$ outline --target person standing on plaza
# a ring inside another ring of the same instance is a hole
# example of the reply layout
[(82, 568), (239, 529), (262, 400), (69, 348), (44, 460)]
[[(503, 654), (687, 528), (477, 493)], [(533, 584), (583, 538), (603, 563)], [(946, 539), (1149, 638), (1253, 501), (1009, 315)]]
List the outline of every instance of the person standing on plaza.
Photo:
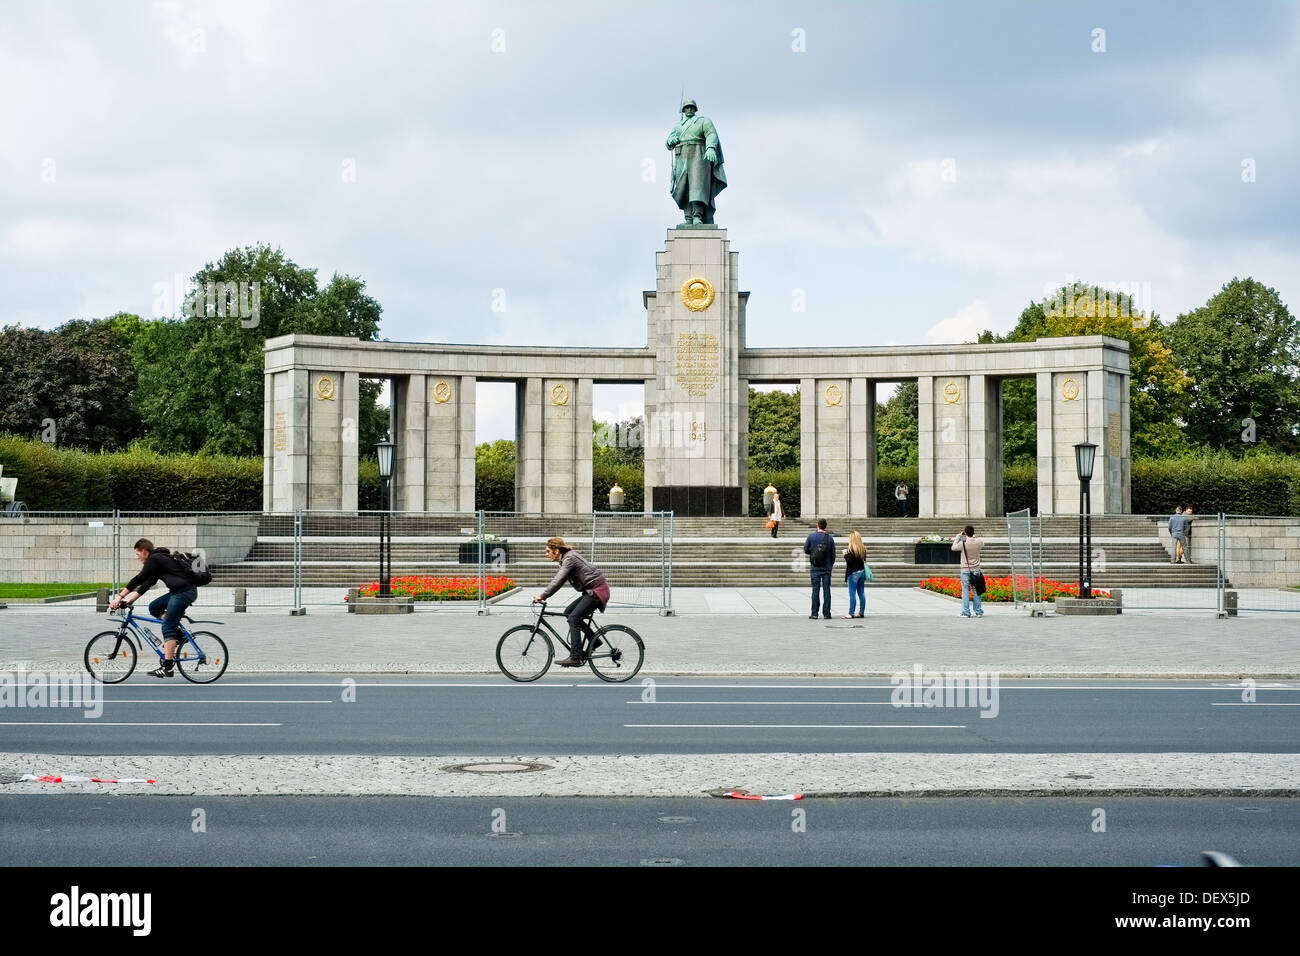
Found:
[(779, 525), (785, 516), (781, 504), (779, 493), (774, 493), (772, 499), (769, 520), (771, 523), (771, 537), (775, 539), (778, 535)]
[(865, 548), (860, 534), (856, 530), (850, 532), (848, 545), (843, 554), (845, 561), (845, 577), (849, 598), (849, 613), (844, 619), (861, 618), (865, 616)]
[(962, 601), (961, 616), (971, 618), (970, 597), (973, 596), (975, 618), (983, 616), (981, 596), (971, 586), (971, 574), (981, 572), (980, 558), (983, 542), (975, 536), (975, 528), (971, 525), (967, 525), (960, 534), (955, 537), (952, 550), (962, 552), (961, 571), (961, 595)]
[(1168, 527), (1171, 537), (1173, 552), (1171, 564), (1182, 563), (1186, 552), (1186, 539), (1187, 519), (1184, 514), (1184, 507), (1179, 505), (1169, 520)]
[(1186, 504), (1183, 509), (1183, 530), (1181, 543), (1182, 547), (1182, 555), (1183, 561), (1189, 565), (1193, 563), (1191, 559), (1191, 547), (1190, 540), (1194, 516), (1192, 506)]
[(898, 517), (909, 517), (908, 497), (910, 490), (907, 484), (901, 482), (895, 487), (894, 494), (898, 504)]
[(836, 558), (836, 546), (833, 536), (826, 530), (827, 522), (822, 518), (817, 520), (817, 530), (809, 534), (805, 542), (804, 551), (810, 558), (810, 572), (812, 591), (812, 602), (810, 619), (817, 619), (821, 604), (821, 616), (828, 620), (831, 616), (831, 593), (830, 584), (831, 574)]

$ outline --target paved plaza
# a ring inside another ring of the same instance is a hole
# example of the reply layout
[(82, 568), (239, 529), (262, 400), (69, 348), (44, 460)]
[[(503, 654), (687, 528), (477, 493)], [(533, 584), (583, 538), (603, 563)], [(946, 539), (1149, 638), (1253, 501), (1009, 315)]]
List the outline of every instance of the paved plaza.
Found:
[[(809, 594), (802, 588), (705, 588), (674, 590), (675, 616), (665, 617), (648, 608), (613, 608), (597, 622), (628, 622), (643, 636), (647, 649), (643, 674), (888, 675), (920, 663), (928, 669), (980, 669), (1011, 676), (1100, 676), (1300, 678), (1300, 614), (1282, 612), (1254, 612), (1218, 620), (1206, 595), (1188, 595), (1180, 608), (1128, 608), (1120, 618), (1031, 617), (1026, 608), (988, 604), (983, 619), (962, 619), (956, 600), (913, 589), (869, 590), (864, 620), (808, 620)], [(225, 622), (212, 626), (230, 645), (232, 672), (272, 672), (496, 674), (495, 641), (506, 628), (528, 620), (530, 591), (510, 595), (480, 617), (471, 607), (427, 606), (410, 615), (372, 616), (342, 613), (342, 605), (309, 606), (306, 616), (291, 617), (284, 606), (236, 614), (207, 591), (192, 615)], [(108, 618), (88, 607), (50, 606), (0, 609), (0, 667), (80, 668), (84, 645), (92, 634), (110, 628)], [(835, 614), (847, 610), (843, 589), (834, 590)]]

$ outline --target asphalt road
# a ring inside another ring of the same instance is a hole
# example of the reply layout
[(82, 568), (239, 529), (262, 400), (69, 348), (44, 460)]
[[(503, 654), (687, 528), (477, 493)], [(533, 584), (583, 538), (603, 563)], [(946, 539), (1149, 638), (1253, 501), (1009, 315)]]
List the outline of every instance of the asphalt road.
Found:
[(86, 866), (123, 865), (526, 865), (530, 864), (645, 865), (890, 865), (1201, 866), (1203, 850), (1219, 850), (1247, 865), (1300, 865), (1300, 799), (1086, 797), (1082, 798), (827, 799), (763, 803), (716, 799), (466, 799), (273, 797), (259, 798), (45, 795), (0, 797), (0, 863), (7, 865)]
[(893, 706), (888, 680), (667, 678), (624, 685), (604, 685), (590, 676), (520, 685), (501, 678), (470, 679), (385, 676), (228, 677), (208, 686), (140, 679), (104, 689), (102, 715), (90, 720), (75, 708), (0, 707), (0, 750), (17, 753), (110, 754), (366, 754), (371, 755), (658, 754), (795, 752), (1026, 753), (1077, 752), (1298, 753), (1300, 743), (1300, 681), (1259, 682), (1254, 702), (1243, 701), (1242, 685), (1232, 681), (1030, 680), (1000, 681), (997, 694), (965, 707)]

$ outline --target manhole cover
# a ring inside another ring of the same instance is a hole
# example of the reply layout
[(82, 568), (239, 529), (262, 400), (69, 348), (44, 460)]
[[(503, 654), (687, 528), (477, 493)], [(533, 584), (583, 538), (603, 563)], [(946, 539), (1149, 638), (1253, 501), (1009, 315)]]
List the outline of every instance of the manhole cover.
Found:
[(484, 774), (500, 774), (533, 772), (553, 769), (548, 765), (532, 762), (510, 761), (484, 762), (450, 765), (440, 768), (443, 772)]
[(667, 824), (691, 824), (696, 822), (696, 818), (688, 816), (664, 816), (659, 818), (659, 822)]
[(654, 858), (652, 859), (643, 859), (639, 862), (644, 866), (661, 867), (681, 866), (684, 865), (684, 861), (676, 858)]

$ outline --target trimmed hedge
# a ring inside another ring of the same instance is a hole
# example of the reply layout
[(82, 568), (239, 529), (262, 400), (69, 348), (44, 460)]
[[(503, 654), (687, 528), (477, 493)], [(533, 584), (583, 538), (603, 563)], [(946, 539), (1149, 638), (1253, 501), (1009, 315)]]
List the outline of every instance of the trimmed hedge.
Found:
[[(263, 459), (205, 455), (161, 455), (135, 445), (126, 452), (94, 453), (62, 448), (31, 439), (0, 433), (0, 462), (4, 476), (18, 478), (18, 497), (33, 511), (261, 511)], [(1237, 459), (1223, 452), (1191, 454), (1172, 459), (1136, 460), (1132, 466), (1132, 511), (1139, 514), (1167, 514), (1176, 504), (1189, 503), (1200, 513), (1300, 516), (1300, 457), (1261, 452)], [(593, 508), (607, 510), (609, 489), (616, 481), (624, 490), (627, 509), (641, 511), (644, 501), (643, 471), (639, 465), (595, 465), (593, 471)], [(800, 468), (750, 471), (749, 515), (761, 518), (763, 489), (770, 483), (780, 491), (787, 516), (800, 517)], [(485, 510), (514, 511), (514, 468), (479, 468), (476, 483), (476, 503)], [(1008, 512), (1027, 507), (1037, 511), (1037, 489), (1034, 465), (1010, 466), (1004, 472), (1004, 507)], [(900, 480), (917, 489), (917, 472), (915, 466), (877, 466), (877, 513), (884, 516), (895, 514), (894, 488)], [(359, 461), (359, 508), (376, 511), (380, 506), (378, 467), (373, 458)]]

